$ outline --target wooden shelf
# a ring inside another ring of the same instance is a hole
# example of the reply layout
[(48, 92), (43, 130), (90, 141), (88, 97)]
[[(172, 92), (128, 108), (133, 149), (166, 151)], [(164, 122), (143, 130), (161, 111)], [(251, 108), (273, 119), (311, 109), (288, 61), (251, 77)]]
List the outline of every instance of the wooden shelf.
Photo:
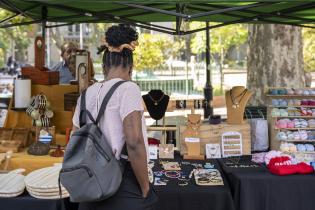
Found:
[(175, 126), (171, 126), (167, 127), (166, 125), (166, 127), (160, 126), (148, 126), (147, 129), (147, 131), (176, 131), (177, 129), (177, 127)]
[(309, 142), (315, 142), (315, 140), (281, 140), (279, 141), (290, 142), (304, 142), (302, 143)]
[(302, 130), (315, 130), (315, 128), (311, 128), (307, 127), (308, 128), (273, 128), (276, 130), (294, 130), (292, 131), (297, 130), (295, 131)]
[(308, 105), (304, 105), (294, 106), (295, 105), (291, 106), (273, 106), (271, 105), (268, 107), (273, 108), (288, 108), (292, 107), (301, 108), (315, 108), (315, 106)]
[(284, 97), (282, 98), (288, 97), (292, 98), (293, 97), (315, 97), (315, 95), (265, 95), (268, 97)]
[(300, 118), (311, 119), (315, 119), (315, 116), (274, 116), (271, 118)]

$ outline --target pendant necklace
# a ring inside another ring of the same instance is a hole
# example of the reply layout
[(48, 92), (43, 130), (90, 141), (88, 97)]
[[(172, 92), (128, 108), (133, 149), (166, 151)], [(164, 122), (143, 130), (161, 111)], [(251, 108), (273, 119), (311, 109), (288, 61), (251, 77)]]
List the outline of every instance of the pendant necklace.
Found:
[(154, 104), (156, 106), (162, 101), (165, 95), (163, 92), (163, 95), (157, 100), (155, 100), (150, 94), (149, 92), (148, 95), (150, 99)]
[[(239, 108), (240, 105), (239, 105), (243, 99), (247, 92), (247, 89), (244, 89), (239, 95), (235, 97), (232, 92), (232, 88), (230, 91), (230, 95), (232, 102), (233, 106), (232, 104), (232, 108), (237, 109), (235, 108)], [(240, 98), (239, 100), (237, 99)]]

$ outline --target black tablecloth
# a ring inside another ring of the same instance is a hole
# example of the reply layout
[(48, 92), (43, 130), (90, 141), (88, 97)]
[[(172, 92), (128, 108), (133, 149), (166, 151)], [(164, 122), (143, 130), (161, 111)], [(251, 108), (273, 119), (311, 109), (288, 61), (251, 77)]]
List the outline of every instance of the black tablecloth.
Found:
[[(158, 210), (234, 210), (233, 200), (230, 191), (227, 181), (221, 171), (224, 181), (225, 186), (197, 186), (193, 178), (189, 181), (189, 185), (185, 186), (179, 186), (177, 180), (173, 179), (168, 182), (167, 186), (154, 186), (159, 198)], [(207, 161), (188, 161), (195, 163), (200, 163), (204, 165), (205, 162), (208, 162), (215, 165), (215, 168), (221, 170), (220, 166), (216, 160)], [(194, 168), (190, 165), (182, 165), (183, 170), (187, 175)], [(158, 171), (161, 170), (161, 165), (156, 163), (155, 164), (154, 171)], [(178, 157), (174, 160), (181, 162), (181, 161)]]
[[(223, 171), (224, 171), (228, 178), (235, 205), (236, 210), (315, 210), (315, 174), (305, 175), (299, 175), (279, 176), (271, 174), (266, 167), (263, 166), (255, 168), (232, 168), (227, 165), (226, 162), (230, 162), (229, 159), (223, 159), (219, 161)], [(246, 158), (240, 160), (240, 165), (253, 164)]]
[[(25, 193), (17, 197), (13, 198), (0, 198), (0, 209), (3, 210), (76, 210), (78, 207), (78, 205), (74, 203), (70, 203), (69, 199), (61, 199), (63, 200), (55, 199), (39, 199), (32, 197), (26, 192)], [(63, 201), (63, 205), (61, 202), (59, 201)]]

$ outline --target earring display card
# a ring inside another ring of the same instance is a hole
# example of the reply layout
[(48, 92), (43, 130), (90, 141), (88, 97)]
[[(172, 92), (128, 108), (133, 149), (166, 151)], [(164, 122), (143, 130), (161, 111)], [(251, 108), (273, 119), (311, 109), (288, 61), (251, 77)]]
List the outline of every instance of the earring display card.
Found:
[(181, 168), (178, 162), (168, 162), (161, 164), (163, 165), (163, 169), (166, 171), (177, 171), (181, 170)]
[(160, 144), (159, 147), (159, 158), (162, 159), (174, 159), (174, 144)]
[(223, 157), (240, 156), (243, 154), (242, 149), (242, 134), (238, 132), (233, 132), (233, 131), (231, 132), (226, 132), (222, 134), (222, 155)]
[(155, 145), (150, 145), (149, 148), (149, 152), (150, 160), (158, 159), (158, 147)]
[(216, 158), (221, 158), (221, 151), (220, 144), (206, 144), (206, 155), (207, 159)]

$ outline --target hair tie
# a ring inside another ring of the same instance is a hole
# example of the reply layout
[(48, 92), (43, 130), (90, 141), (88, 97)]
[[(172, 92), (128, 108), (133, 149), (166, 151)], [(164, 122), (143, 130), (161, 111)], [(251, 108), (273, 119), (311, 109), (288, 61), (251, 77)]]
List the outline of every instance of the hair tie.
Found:
[(133, 51), (135, 50), (136, 46), (140, 45), (139, 44), (138, 41), (133, 41), (128, 44), (127, 43), (123, 44), (118, 47), (114, 47), (109, 45), (107, 42), (108, 41), (105, 41), (104, 46), (106, 46), (108, 48), (109, 52), (115, 52), (119, 53), (123, 51), (124, 48), (125, 50), (125, 48), (130, 50)]

